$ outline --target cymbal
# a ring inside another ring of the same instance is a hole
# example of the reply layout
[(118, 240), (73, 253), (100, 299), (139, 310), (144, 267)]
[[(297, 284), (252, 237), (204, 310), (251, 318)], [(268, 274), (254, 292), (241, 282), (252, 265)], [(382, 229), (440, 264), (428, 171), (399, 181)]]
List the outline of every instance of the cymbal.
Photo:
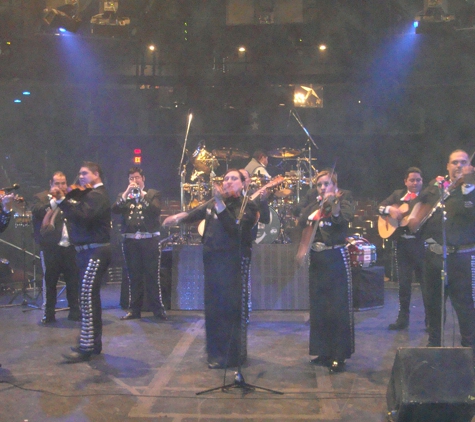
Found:
[(218, 168), (219, 164), (215, 157), (210, 153), (203, 148), (198, 148), (193, 154), (190, 159), (191, 163), (192, 163), (196, 170), (201, 171), (206, 174), (210, 173), (212, 168)]
[(249, 153), (245, 151), (234, 148), (221, 147), (223, 148), (215, 149), (212, 152), (215, 157), (221, 159), (229, 160), (240, 159), (246, 159), (250, 157)]
[(289, 148), (283, 147), (285, 148), (279, 148), (268, 152), (268, 156), (274, 158), (293, 158), (299, 156), (302, 152), (301, 150)]

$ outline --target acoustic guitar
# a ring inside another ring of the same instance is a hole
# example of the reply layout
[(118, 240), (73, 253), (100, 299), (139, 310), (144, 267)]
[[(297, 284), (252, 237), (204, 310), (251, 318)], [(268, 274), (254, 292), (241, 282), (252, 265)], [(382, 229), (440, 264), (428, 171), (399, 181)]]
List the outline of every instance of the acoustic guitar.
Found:
[(381, 238), (385, 239), (390, 237), (394, 233), (398, 227), (405, 227), (408, 223), (408, 219), (409, 205), (408, 203), (404, 203), (399, 206), (399, 209), (403, 215), (403, 217), (400, 221), (394, 218), (389, 215), (385, 216), (379, 216), (378, 221), (378, 232)]

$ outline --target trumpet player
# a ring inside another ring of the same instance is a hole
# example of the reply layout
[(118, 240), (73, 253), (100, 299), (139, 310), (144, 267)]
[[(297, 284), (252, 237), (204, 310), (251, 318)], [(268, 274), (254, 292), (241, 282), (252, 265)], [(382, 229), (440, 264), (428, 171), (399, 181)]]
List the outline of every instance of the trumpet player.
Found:
[(142, 169), (138, 167), (131, 167), (128, 172), (128, 185), (125, 191), (119, 194), (117, 200), (112, 207), (112, 213), (122, 215), (122, 224), (123, 250), (130, 286), (130, 298), (129, 311), (120, 320), (140, 319), (144, 298), (145, 291), (153, 314), (159, 319), (163, 320), (167, 319), (162, 299), (159, 271), (160, 239), (160, 219), (161, 208), (159, 191), (153, 189), (145, 190), (145, 177)]

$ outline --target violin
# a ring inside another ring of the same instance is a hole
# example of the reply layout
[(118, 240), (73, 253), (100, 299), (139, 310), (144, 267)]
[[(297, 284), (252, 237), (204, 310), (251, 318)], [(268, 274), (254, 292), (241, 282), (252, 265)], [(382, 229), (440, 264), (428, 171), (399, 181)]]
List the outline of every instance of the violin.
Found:
[(83, 186), (79, 184), (72, 184), (72, 185), (68, 187), (67, 192), (65, 196), (65, 199), (72, 199), (77, 200), (83, 197), (84, 196), (93, 189), (92, 185), (88, 184), (87, 184)]

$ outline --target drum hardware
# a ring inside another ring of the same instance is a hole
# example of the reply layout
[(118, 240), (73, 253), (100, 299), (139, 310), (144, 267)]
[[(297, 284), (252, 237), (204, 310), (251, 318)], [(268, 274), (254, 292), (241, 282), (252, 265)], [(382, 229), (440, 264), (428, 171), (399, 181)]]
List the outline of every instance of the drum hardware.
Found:
[(214, 157), (228, 161), (230, 161), (238, 159), (248, 159), (250, 156), (248, 152), (234, 148), (228, 148), (225, 147), (221, 148), (212, 150), (212, 153)]
[(190, 161), (196, 170), (203, 172), (205, 174), (209, 174), (216, 169), (219, 165), (218, 160), (211, 153), (207, 151), (203, 145), (198, 147), (196, 151), (194, 152), (190, 158)]
[(269, 207), (270, 215), (270, 220), (268, 224), (258, 223), (258, 227), (257, 234), (255, 241), (256, 244), (271, 244), (275, 242), (278, 238), (280, 233), (281, 225), (280, 219), (277, 212), (273, 207)]
[[(23, 280), (21, 289), (17, 290), (6, 305), (1, 305), (0, 308), (19, 306), (27, 306), (34, 309), (42, 309), (39, 306), (29, 303), (27, 299), (29, 299), (35, 303), (41, 293), (41, 287), (37, 292), (36, 273), (36, 259), (41, 258), (36, 255), (35, 247), (35, 243), (33, 240), (33, 252), (29, 252), (26, 248), (26, 236), (25, 232), (30, 225), (14, 226), (21, 228), (21, 239), (22, 247), (17, 246), (0, 238), (0, 242), (5, 244), (22, 252), (23, 256)], [(27, 254), (33, 258), (33, 278), (28, 281), (26, 268), (27, 266), (26, 260)], [(31, 283), (33, 286), (33, 297), (29, 296), (27, 290)], [(17, 304), (13, 303), (21, 293), (23, 298), (22, 302)], [(33, 236), (31, 236), (32, 240)]]
[(284, 148), (278, 148), (274, 150), (272, 150), (268, 152), (268, 156), (272, 158), (291, 159), (298, 157), (302, 152), (301, 150), (283, 147)]

